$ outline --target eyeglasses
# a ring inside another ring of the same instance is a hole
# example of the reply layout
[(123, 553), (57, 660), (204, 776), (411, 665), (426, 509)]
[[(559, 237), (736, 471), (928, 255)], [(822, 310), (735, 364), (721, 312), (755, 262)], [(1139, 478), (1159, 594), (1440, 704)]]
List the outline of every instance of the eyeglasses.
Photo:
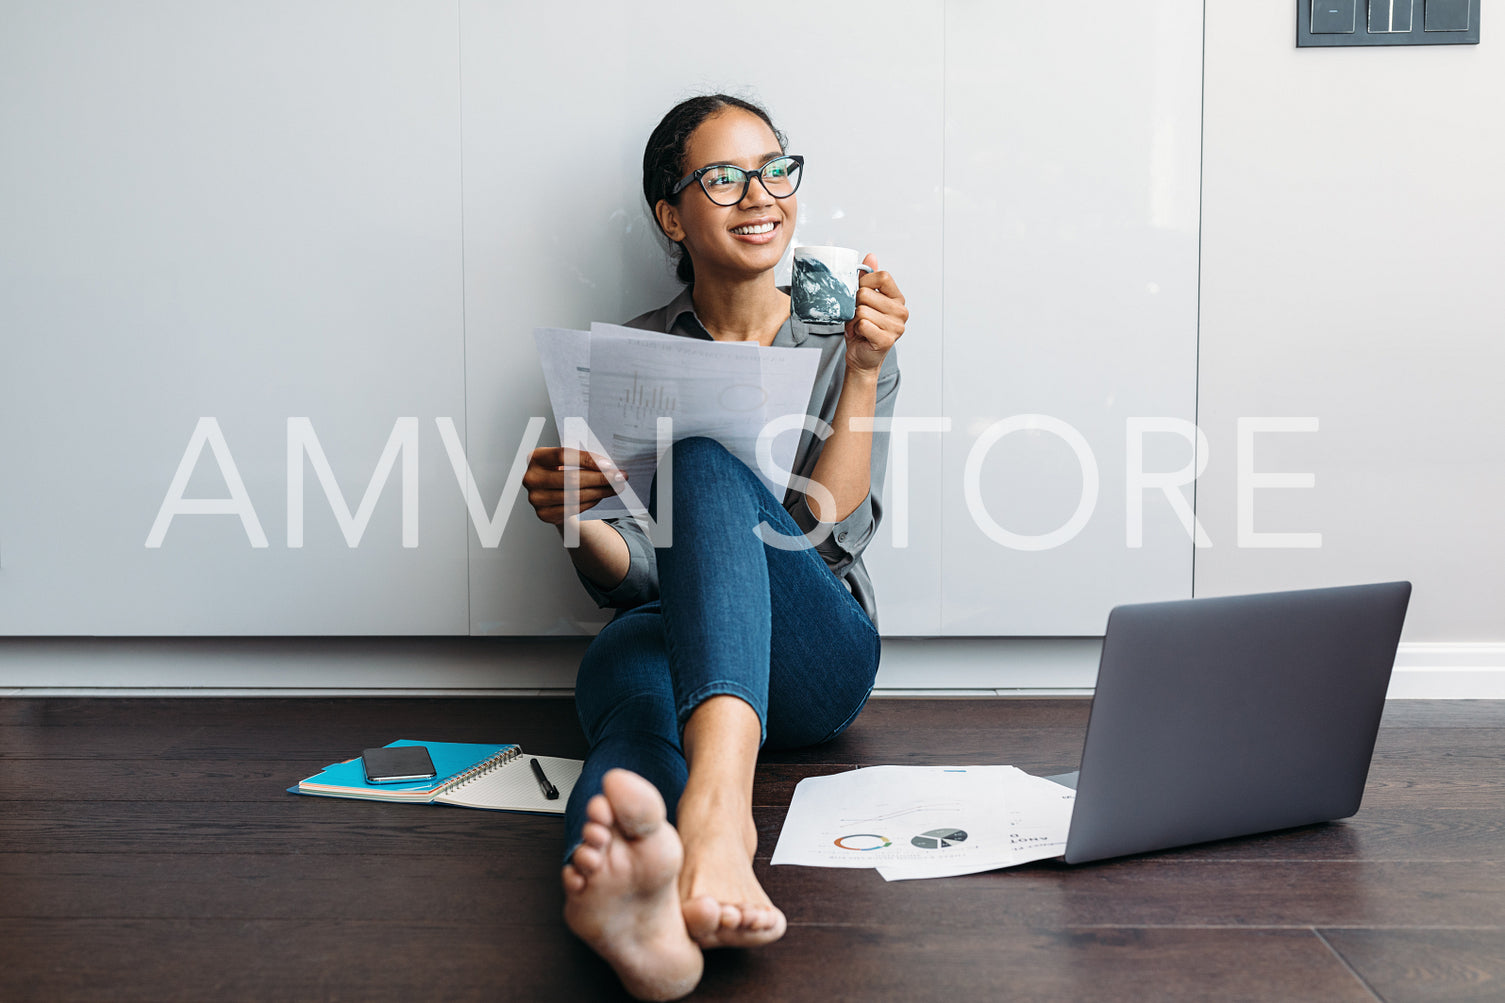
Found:
[(670, 192), (671, 196), (677, 195), (692, 183), (698, 181), (708, 198), (715, 204), (721, 206), (737, 205), (745, 197), (755, 176), (770, 196), (780, 199), (790, 197), (799, 186), (804, 158), (797, 155), (783, 155), (767, 162), (758, 170), (750, 171), (731, 165), (721, 164), (700, 168), (679, 181)]

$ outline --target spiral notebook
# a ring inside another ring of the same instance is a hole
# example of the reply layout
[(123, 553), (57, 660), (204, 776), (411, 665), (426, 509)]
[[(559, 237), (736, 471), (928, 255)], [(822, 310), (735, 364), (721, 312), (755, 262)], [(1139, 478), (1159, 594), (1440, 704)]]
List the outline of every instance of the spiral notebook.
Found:
[[(387, 747), (421, 745), (428, 749), (436, 770), (436, 777), (418, 782), (373, 784), (366, 781), (361, 757), (333, 764), (288, 790), (293, 793), (395, 802), (437, 803), (490, 810), (561, 814), (584, 764), (579, 760), (525, 754), (517, 744), (494, 745), (398, 739)], [(559, 793), (558, 799), (546, 799), (532, 771), (530, 761), (535, 759)]]

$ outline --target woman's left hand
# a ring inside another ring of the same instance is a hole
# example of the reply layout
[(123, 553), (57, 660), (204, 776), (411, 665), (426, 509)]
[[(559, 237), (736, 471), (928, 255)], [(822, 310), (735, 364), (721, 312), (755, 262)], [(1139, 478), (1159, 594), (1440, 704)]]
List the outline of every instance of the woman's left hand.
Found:
[(876, 256), (869, 253), (862, 262), (875, 270), (860, 276), (855, 315), (845, 326), (847, 370), (871, 374), (876, 377), (889, 350), (904, 332), (909, 313), (903, 296), (889, 272), (878, 270)]

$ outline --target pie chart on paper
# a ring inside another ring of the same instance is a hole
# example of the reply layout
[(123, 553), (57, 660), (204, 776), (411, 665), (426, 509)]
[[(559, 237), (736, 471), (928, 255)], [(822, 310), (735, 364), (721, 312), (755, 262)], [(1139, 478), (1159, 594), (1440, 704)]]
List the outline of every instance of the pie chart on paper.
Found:
[(914, 846), (925, 849), (939, 849), (946, 848), (966, 840), (968, 834), (963, 830), (950, 828), (930, 830), (912, 838), (911, 842)]

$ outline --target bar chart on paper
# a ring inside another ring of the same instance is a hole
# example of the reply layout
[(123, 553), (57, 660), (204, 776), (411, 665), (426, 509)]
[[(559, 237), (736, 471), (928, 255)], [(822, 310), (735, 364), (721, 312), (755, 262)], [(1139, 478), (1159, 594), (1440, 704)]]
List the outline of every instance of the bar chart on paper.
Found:
[(633, 371), (631, 378), (631, 382), (619, 396), (619, 404), (623, 413), (640, 420), (649, 416), (672, 415), (677, 412), (677, 395), (673, 390), (661, 384), (652, 383), (641, 378), (639, 372)]

